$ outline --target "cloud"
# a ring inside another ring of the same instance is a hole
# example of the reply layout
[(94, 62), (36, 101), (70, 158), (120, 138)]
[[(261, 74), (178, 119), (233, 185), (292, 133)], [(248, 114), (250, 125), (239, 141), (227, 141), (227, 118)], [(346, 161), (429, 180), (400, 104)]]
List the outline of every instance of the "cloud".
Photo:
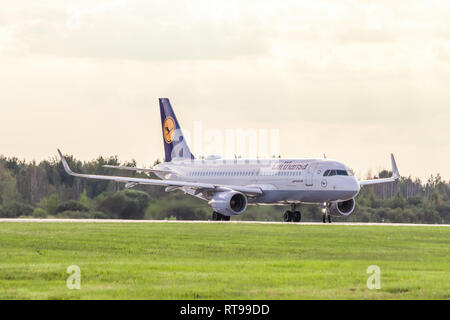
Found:
[(178, 12), (174, 13), (170, 12), (161, 13), (162, 9), (153, 11), (151, 6), (136, 5), (131, 2), (125, 6), (123, 1), (116, 1), (109, 5), (100, 5), (83, 8), (71, 5), (64, 8), (54, 9), (42, 15), (37, 15), (30, 19), (22, 19), (12, 25), (15, 39), (26, 47), (29, 54), (89, 58), (145, 60), (180, 60), (203, 59), (226, 59), (244, 56), (252, 56), (263, 55), (267, 50), (267, 42), (263, 30), (259, 30), (250, 19), (244, 18), (234, 25), (227, 20), (212, 22), (208, 19), (198, 19), (191, 14), (190, 19), (184, 18), (178, 19), (184, 15)]
[[(425, 41), (437, 35), (445, 36), (450, 26), (446, 18), (450, 12), (447, 5), (436, 18), (436, 10), (419, 2), (407, 5), (402, 2), (386, 5), (382, 3), (370, 4), (352, 1), (345, 2), (325, 1), (285, 1), (282, 6), (274, 6), (272, 1), (250, 1), (243, 3), (235, 0), (226, 2), (214, 0), (204, 1), (179, 0), (168, 3), (164, 1), (147, 2), (115, 0), (114, 1), (54, 2), (52, 6), (38, 5), (31, 6), (19, 2), (0, 16), (0, 21), (5, 20), (5, 25), (12, 29), (16, 51), (22, 50), (29, 54), (104, 59), (159, 60), (211, 60), (253, 57), (290, 58), (303, 59), (314, 68), (325, 68), (337, 58), (348, 66), (359, 64), (358, 45), (364, 51), (380, 51), (379, 47), (408, 48), (412, 41)], [(425, 16), (434, 13), (433, 19), (417, 18), (417, 10)], [(392, 58), (392, 51), (383, 49), (388, 58)], [(362, 57), (363, 64), (371, 61)], [(378, 63), (381, 56), (374, 54)], [(368, 48), (371, 43), (375, 48)]]
[[(108, 21), (109, 17), (82, 28), (68, 33), (62, 32), (52, 25), (46, 24), (40, 25), (48, 37), (30, 41), (30, 49), (33, 53), (55, 55), (80, 57), (149, 60), (179, 60), (202, 59), (222, 59), (250, 55), (259, 55), (266, 50), (261, 35), (250, 30), (242, 34), (228, 25), (208, 26), (200, 24), (195, 24), (188, 26), (170, 26), (150, 22), (145, 24), (137, 23), (125, 24), (121, 21)], [(110, 24), (114, 24), (114, 28), (110, 28)]]

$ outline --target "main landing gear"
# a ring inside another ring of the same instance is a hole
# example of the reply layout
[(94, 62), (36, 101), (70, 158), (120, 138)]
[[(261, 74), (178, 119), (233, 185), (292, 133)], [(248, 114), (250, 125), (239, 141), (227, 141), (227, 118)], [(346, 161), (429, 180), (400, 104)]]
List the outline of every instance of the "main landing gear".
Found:
[(328, 219), (328, 223), (330, 223), (332, 222), (332, 218), (330, 213), (329, 204), (325, 203), (324, 203), (322, 207), (323, 216), (322, 217), (323, 223), (326, 223)]
[(218, 212), (213, 212), (212, 215), (212, 221), (230, 221), (230, 218), (232, 217), (224, 215)]
[(300, 222), (301, 220), (301, 213), (300, 211), (296, 211), (296, 204), (291, 204), (291, 210), (286, 211), (283, 216), (283, 221), (286, 222)]

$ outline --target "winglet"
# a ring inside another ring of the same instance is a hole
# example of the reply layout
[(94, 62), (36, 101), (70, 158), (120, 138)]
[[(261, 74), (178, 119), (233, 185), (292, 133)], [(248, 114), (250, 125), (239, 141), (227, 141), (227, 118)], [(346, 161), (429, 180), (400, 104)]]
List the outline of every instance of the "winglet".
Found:
[(392, 176), (388, 178), (381, 178), (375, 179), (363, 180), (359, 181), (360, 186), (370, 185), (383, 183), (394, 182), (400, 178), (400, 176), (396, 162), (393, 154), (391, 152), (392, 175)]
[(73, 175), (73, 173), (68, 164), (66, 160), (62, 154), (62, 153), (58, 148), (57, 150), (58, 152), (62, 163), (65, 170), (69, 175)]
[(400, 176), (396, 162), (393, 154), (391, 153), (392, 172), (393, 176), (391, 176), (395, 179), (398, 179)]

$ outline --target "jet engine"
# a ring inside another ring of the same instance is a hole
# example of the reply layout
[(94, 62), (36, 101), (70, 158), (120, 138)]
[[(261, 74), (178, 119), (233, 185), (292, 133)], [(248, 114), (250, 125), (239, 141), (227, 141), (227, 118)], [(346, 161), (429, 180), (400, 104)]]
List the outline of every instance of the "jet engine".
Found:
[(237, 215), (241, 214), (246, 210), (247, 206), (247, 197), (242, 193), (235, 191), (227, 191), (223, 192), (217, 192), (209, 202), (210, 205), (215, 211), (227, 216)]
[(354, 211), (355, 207), (355, 202), (354, 198), (349, 200), (338, 202), (333, 202), (330, 207), (330, 212), (332, 215), (339, 216), (337, 215), (347, 216), (349, 215)]

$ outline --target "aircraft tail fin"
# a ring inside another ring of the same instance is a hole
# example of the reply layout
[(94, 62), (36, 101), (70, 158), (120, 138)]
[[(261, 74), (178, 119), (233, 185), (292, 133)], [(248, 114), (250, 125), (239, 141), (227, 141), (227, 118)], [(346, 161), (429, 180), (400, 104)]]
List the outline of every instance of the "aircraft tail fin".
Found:
[(161, 119), (163, 139), (164, 146), (165, 152), (165, 161), (168, 162), (179, 159), (193, 159), (195, 158), (192, 154), (187, 144), (187, 142), (183, 134), (172, 107), (168, 98), (160, 98), (159, 100)]

